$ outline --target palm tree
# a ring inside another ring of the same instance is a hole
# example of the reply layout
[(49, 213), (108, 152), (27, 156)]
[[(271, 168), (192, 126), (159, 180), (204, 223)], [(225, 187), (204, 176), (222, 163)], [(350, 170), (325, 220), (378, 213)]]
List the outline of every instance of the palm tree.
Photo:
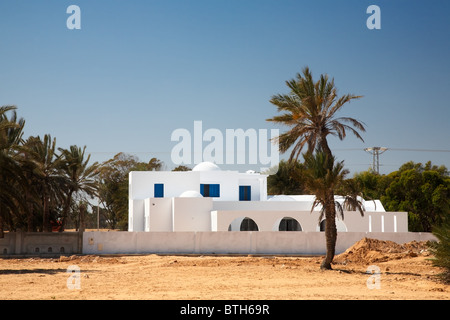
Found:
[[(364, 123), (349, 117), (336, 117), (337, 113), (341, 110), (344, 105), (352, 100), (362, 98), (348, 93), (338, 98), (336, 86), (334, 84), (334, 79), (329, 79), (327, 75), (321, 75), (318, 81), (314, 83), (309, 67), (305, 67), (302, 75), (298, 73), (296, 78), (285, 82), (290, 90), (290, 94), (282, 94), (274, 95), (270, 101), (282, 114), (266, 120), (290, 127), (290, 129), (276, 138), (279, 144), (280, 153), (285, 153), (292, 147), (289, 161), (298, 160), (303, 148), (307, 146), (307, 153), (311, 154), (316, 150), (323, 152), (328, 160), (323, 163), (329, 165), (328, 170), (333, 171), (334, 159), (330, 148), (327, 139), (330, 134), (343, 140), (349, 131), (363, 141), (359, 131), (365, 132)], [(328, 188), (322, 198), (324, 211), (327, 218), (326, 231), (327, 255), (320, 268), (331, 268), (331, 262), (334, 255), (337, 233), (334, 219), (336, 212), (334, 197), (334, 189)]]
[(83, 197), (88, 196), (92, 197), (97, 195), (98, 184), (96, 177), (99, 173), (98, 167), (100, 167), (96, 161), (93, 165), (88, 165), (90, 158), (90, 154), (85, 159), (85, 152), (86, 146), (82, 149), (72, 144), (69, 149), (65, 149), (59, 148), (60, 153), (61, 151), (62, 168), (71, 183), (68, 185), (62, 218), (62, 225), (61, 232), (63, 229), (68, 213), (73, 201), (73, 196)]
[[(3, 238), (3, 229), (5, 221), (9, 221), (10, 228), (13, 227), (12, 221), (13, 215), (18, 216), (19, 212), (23, 211), (24, 207), (24, 203), (22, 198), (22, 194), (19, 187), (23, 184), (25, 180), (17, 160), (17, 149), (22, 142), (23, 129), (25, 122), (22, 118), (17, 120), (16, 106), (4, 106), (0, 108), (0, 238)], [(9, 119), (7, 114), (9, 112), (13, 113)]]
[(24, 153), (26, 153), (27, 160), (33, 162), (32, 175), (32, 184), (39, 190), (37, 191), (41, 196), (42, 224), (42, 232), (50, 231), (50, 213), (57, 203), (63, 202), (63, 195), (70, 183), (67, 177), (61, 173), (61, 157), (56, 154), (56, 139), (52, 139), (50, 135), (46, 134), (42, 141), (40, 137), (29, 137), (25, 143)]
[(341, 210), (352, 211), (359, 211), (362, 217), (364, 214), (364, 206), (362, 201), (363, 199), (363, 195), (361, 191), (363, 187), (360, 181), (354, 178), (352, 179), (347, 179), (343, 181), (342, 185), (338, 188), (338, 193), (343, 195), (344, 198), (343, 205), (336, 206)]
[(314, 154), (305, 152), (304, 157), (305, 162), (304, 165), (305, 169), (302, 175), (306, 189), (316, 196), (311, 211), (316, 207), (321, 206), (321, 213), (319, 217), (319, 223), (325, 218), (325, 230), (327, 253), (321, 265), (322, 269), (331, 269), (331, 263), (335, 254), (335, 245), (337, 237), (336, 220), (336, 212), (335, 208), (339, 207), (340, 218), (343, 219), (343, 210), (339, 203), (334, 199), (334, 190), (343, 184), (344, 179), (348, 172), (344, 167), (343, 161), (337, 163), (334, 156), (330, 157), (323, 152), (319, 151)]

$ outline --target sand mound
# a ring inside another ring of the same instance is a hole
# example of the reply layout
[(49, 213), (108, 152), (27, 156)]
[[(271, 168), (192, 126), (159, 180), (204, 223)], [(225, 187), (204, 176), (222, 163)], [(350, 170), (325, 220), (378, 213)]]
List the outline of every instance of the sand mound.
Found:
[(419, 255), (429, 255), (430, 253), (428, 247), (427, 242), (420, 242), (414, 241), (403, 244), (399, 244), (392, 241), (386, 241), (367, 238), (363, 238), (341, 254), (335, 256), (334, 261), (335, 264), (343, 264), (352, 263), (369, 264), (377, 262), (384, 262), (390, 260), (401, 259), (409, 257), (415, 257)]

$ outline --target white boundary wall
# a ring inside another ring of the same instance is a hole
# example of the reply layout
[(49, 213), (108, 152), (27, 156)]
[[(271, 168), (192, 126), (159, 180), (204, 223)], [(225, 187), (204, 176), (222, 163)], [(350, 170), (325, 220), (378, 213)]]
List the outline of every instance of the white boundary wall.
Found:
[[(149, 254), (153, 253), (160, 254), (277, 254), (300, 255), (322, 255), (326, 253), (324, 232), (285, 232), (275, 231), (237, 232), (220, 231), (216, 232), (83, 232), (83, 254)], [(356, 242), (365, 237), (370, 238), (393, 241), (400, 244), (415, 240), (418, 241), (437, 240), (431, 233), (395, 232), (338, 232), (336, 248), (336, 254), (342, 253)]]

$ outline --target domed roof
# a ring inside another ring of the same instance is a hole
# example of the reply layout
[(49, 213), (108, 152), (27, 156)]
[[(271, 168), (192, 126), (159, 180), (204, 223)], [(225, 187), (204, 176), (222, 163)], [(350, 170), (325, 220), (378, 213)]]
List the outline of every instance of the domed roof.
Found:
[(295, 199), (289, 196), (285, 195), (275, 195), (277, 196), (273, 196), (273, 197), (268, 199), (268, 201), (295, 201)]
[(184, 191), (180, 196), (180, 197), (193, 198), (199, 198), (203, 197), (199, 192), (192, 190), (187, 190), (189, 191)]
[(202, 162), (198, 164), (191, 170), (194, 171), (220, 171), (221, 169), (215, 164), (211, 162)]

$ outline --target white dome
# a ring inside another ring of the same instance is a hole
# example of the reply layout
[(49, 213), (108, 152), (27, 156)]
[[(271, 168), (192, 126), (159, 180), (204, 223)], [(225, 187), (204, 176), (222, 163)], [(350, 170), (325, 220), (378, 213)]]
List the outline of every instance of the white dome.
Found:
[(267, 200), (269, 201), (295, 201), (295, 199), (289, 196), (285, 195), (277, 195), (269, 199)]
[(187, 190), (189, 191), (184, 191), (180, 196), (180, 197), (193, 198), (199, 198), (203, 197), (199, 192), (191, 190)]
[(211, 162), (202, 162), (198, 164), (191, 170), (194, 171), (220, 171), (221, 169), (215, 164)]

